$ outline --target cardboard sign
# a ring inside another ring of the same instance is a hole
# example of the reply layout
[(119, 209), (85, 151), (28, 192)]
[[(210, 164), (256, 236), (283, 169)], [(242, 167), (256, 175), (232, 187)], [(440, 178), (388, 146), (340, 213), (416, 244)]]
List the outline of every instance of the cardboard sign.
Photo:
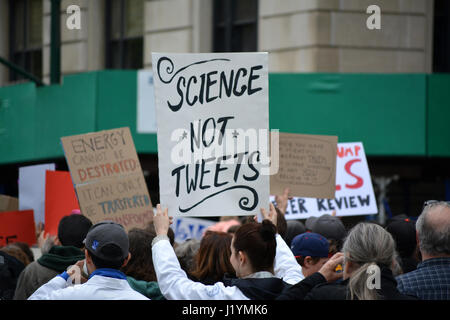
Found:
[(33, 210), (27, 210), (21, 211), (0, 212), (0, 247), (1, 247), (13, 242), (25, 242), (31, 246), (36, 243), (36, 234), (34, 217)]
[[(371, 178), (362, 142), (356, 142), (354, 143), (339, 143), (337, 148), (336, 171), (336, 193), (334, 199), (306, 198), (301, 198), (295, 197), (287, 203), (286, 219), (305, 219), (311, 216), (319, 216), (325, 214), (330, 214), (335, 210), (337, 216), (350, 216), (376, 214), (378, 213), (377, 204), (372, 185)], [(274, 202), (274, 195), (270, 198)]]
[(144, 227), (152, 220), (153, 214), (151, 201), (129, 128), (120, 128), (104, 131), (61, 138), (77, 196), (82, 214), (86, 215), (94, 223), (106, 220), (111, 220), (121, 224), (128, 230), (134, 227)]
[(277, 174), (271, 176), (270, 183), (270, 188), (271, 194), (282, 194), (285, 188), (290, 187), (290, 195), (300, 197), (329, 198), (334, 198), (335, 194), (336, 160), (337, 136), (311, 135), (279, 133), (279, 169)]
[(65, 216), (70, 215), (72, 211), (79, 208), (79, 206), (71, 178), (70, 172), (64, 171), (46, 171), (45, 207), (45, 232), (53, 235), (57, 235), (59, 221)]
[(4, 195), (0, 195), (0, 212), (11, 211), (17, 211), (18, 209), (18, 198), (8, 196)]
[(253, 215), (259, 213), (261, 206), (268, 208), (269, 198), (269, 174), (263, 170), (266, 162), (268, 140), (268, 76), (267, 53), (168, 54), (152, 53), (158, 132), (158, 145), (160, 196), (162, 207), (169, 207), (169, 214), (173, 216), (204, 216)]
[(206, 229), (210, 226), (214, 225), (216, 222), (214, 221), (203, 219), (184, 217), (174, 217), (171, 227), (173, 229), (175, 236), (175, 241), (179, 243), (183, 242), (189, 239), (196, 239), (201, 240)]
[(34, 217), (36, 224), (40, 222), (45, 223), (45, 179), (47, 170), (55, 170), (55, 163), (45, 164), (22, 167), (19, 168), (19, 180), (18, 184), (19, 190), (19, 210), (25, 210), (32, 209), (34, 212)]
[(156, 119), (155, 102), (154, 93), (153, 76), (153, 72), (150, 70), (138, 70), (137, 75), (137, 133), (156, 133), (157, 131)]

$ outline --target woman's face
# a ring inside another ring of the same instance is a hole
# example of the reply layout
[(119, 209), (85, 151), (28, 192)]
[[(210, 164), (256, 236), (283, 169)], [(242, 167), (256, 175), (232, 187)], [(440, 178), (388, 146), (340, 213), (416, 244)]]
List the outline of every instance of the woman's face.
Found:
[(231, 249), (230, 262), (236, 273), (236, 277), (240, 277), (240, 267), (239, 254), (235, 251), (234, 244), (234, 235), (233, 237), (230, 248)]

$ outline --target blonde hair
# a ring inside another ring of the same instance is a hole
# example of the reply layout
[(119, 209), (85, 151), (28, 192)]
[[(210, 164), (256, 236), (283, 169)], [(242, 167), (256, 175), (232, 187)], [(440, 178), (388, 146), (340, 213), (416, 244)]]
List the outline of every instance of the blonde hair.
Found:
[(343, 245), (344, 258), (360, 266), (350, 277), (348, 288), (350, 291), (350, 300), (356, 298), (360, 300), (377, 300), (381, 298), (373, 288), (372, 289), (367, 285), (368, 273), (369, 267), (373, 265), (380, 265), (391, 266), (396, 256), (395, 246), (395, 242), (391, 234), (379, 225), (372, 223), (360, 223), (351, 229)]

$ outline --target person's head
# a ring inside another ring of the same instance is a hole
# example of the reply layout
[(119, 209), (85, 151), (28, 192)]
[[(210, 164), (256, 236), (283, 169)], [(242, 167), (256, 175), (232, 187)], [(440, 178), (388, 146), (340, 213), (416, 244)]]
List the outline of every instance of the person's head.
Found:
[(128, 232), (129, 244), (129, 251), (131, 254), (131, 258), (125, 266), (121, 268), (121, 271), (127, 275), (132, 277), (138, 280), (142, 280), (148, 282), (157, 281), (152, 258), (152, 250), (151, 243), (155, 236), (143, 229), (133, 228)]
[(427, 202), (423, 210), (416, 223), (417, 237), (418, 244), (424, 260), (433, 257), (445, 257), (450, 256), (450, 202)]
[(253, 273), (261, 271), (268, 271), (273, 273), (276, 245), (276, 241), (275, 237), (276, 233), (276, 227), (268, 220), (263, 220), (262, 223), (253, 222), (242, 225), (235, 233), (232, 240), (230, 262), (234, 269), (237, 277), (244, 277)]
[(285, 235), (283, 238), (288, 246), (290, 247), (293, 239), (298, 235), (299, 235), (306, 232), (306, 229), (304, 225), (301, 221), (295, 220), (288, 220), (287, 223), (287, 227)]
[(417, 244), (416, 241), (416, 232), (415, 223), (407, 218), (402, 219), (394, 219), (386, 226), (386, 230), (392, 235), (396, 243), (397, 251), (400, 257), (405, 257), (403, 258), (411, 257), (415, 252)]
[(235, 272), (230, 262), (231, 249), (230, 248), (232, 239), (232, 235), (230, 233), (210, 231), (207, 231), (201, 239), (200, 246), (194, 259), (194, 269), (190, 274), (200, 281), (206, 280), (216, 282), (222, 280), (224, 275), (227, 274), (234, 275)]
[(58, 227), (58, 231), (57, 238), (59, 242), (62, 246), (73, 246), (82, 249), (84, 246), (83, 241), (86, 237), (89, 230), (92, 226), (92, 222), (86, 217), (80, 214), (72, 214), (64, 217), (60, 221)]
[(15, 258), (19, 261), (23, 263), (24, 266), (27, 266), (30, 262), (29, 258), (25, 252), (19, 247), (13, 244), (9, 244), (6, 246), (1, 248), (0, 251), (4, 252), (10, 256), (14, 257)]
[(89, 274), (93, 272), (94, 270), (103, 268), (118, 269), (125, 267), (131, 257), (129, 250), (129, 241), (128, 236), (124, 228), (119, 224), (109, 221), (103, 221), (92, 226), (86, 236), (85, 242), (85, 249), (86, 263)]
[(292, 240), (291, 249), (297, 261), (302, 267), (302, 272), (305, 277), (307, 277), (318, 271), (328, 260), (329, 246), (328, 240), (324, 237), (318, 234), (314, 233), (305, 233), (298, 235)]
[(182, 243), (178, 244), (174, 250), (177, 257), (179, 261), (181, 267), (185, 272), (189, 274), (193, 270), (194, 264), (194, 258), (200, 246), (200, 240), (194, 238), (186, 240)]
[(27, 256), (30, 262), (30, 263), (34, 261), (34, 255), (28, 244), (24, 242), (14, 242), (9, 245), (15, 246), (21, 249)]
[(348, 286), (350, 290), (351, 300), (355, 297), (361, 300), (373, 300), (378, 299), (377, 290), (371, 289), (367, 286), (368, 272), (377, 267), (391, 269), (396, 262), (395, 242), (391, 234), (382, 227), (373, 223), (364, 223), (362, 222), (353, 227), (350, 231), (343, 245), (344, 261), (344, 269), (343, 278), (346, 279), (350, 278)]
[(319, 217), (310, 217), (306, 222), (306, 228), (312, 232), (320, 234), (329, 240), (330, 246), (330, 254), (333, 254), (341, 250), (343, 241), (347, 234), (346, 228), (342, 222), (338, 217), (325, 214)]

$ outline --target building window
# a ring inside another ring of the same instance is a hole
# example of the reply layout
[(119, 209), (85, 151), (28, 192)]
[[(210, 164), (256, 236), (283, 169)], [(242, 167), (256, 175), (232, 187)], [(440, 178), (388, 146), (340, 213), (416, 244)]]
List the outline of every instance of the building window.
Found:
[(433, 49), (433, 72), (443, 72), (447, 73), (450, 72), (450, 36), (450, 1), (446, 0), (435, 0), (434, 5), (434, 22)]
[(214, 16), (213, 48), (214, 52), (242, 52), (257, 51), (257, 31), (258, 9), (258, 0), (214, 0)]
[(143, 38), (144, 28), (143, 24), (144, 10), (144, 0), (106, 0), (106, 67), (112, 69), (139, 69), (143, 67)]
[[(43, 15), (43, 7), (42, 0), (9, 0), (10, 16), (10, 61), (37, 77), (42, 79), (42, 49), (43, 45), (42, 36), (43, 31), (42, 27)], [(10, 73), (10, 80), (13, 81), (24, 79), (24, 77), (11, 70)]]

